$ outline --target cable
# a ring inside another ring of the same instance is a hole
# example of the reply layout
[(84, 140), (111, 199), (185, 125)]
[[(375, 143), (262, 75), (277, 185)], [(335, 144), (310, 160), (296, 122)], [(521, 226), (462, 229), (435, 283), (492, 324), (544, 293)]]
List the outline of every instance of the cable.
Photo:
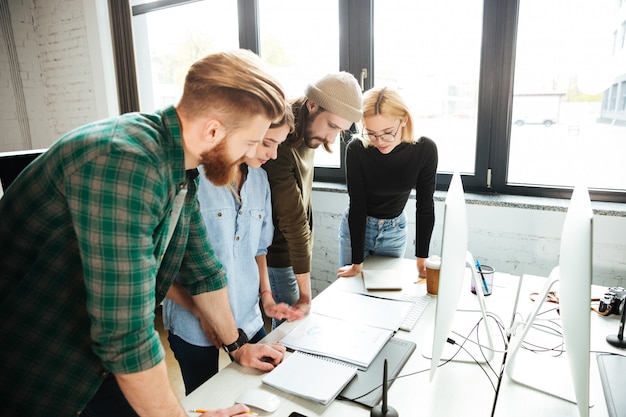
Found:
[[(448, 343), (458, 346), (466, 352), (475, 362), (483, 372), (484, 372), (488, 379), (494, 390), (494, 392), (496, 391), (496, 387), (491, 378), (483, 366), (482, 367), (480, 363), (463, 345), (463, 344), (460, 345), (456, 343), (453, 339), (448, 338)], [(489, 367), (493, 372), (493, 367), (492, 369), (490, 364)], [(486, 363), (489, 364), (489, 362)], [(495, 370), (494, 373), (495, 375)], [(496, 376), (497, 378), (497, 373)]]
[[(475, 357), (461, 344), (456, 343), (456, 341), (450, 338), (447, 338), (447, 342), (452, 345), (460, 347), (449, 359), (448, 359), (438, 365), (437, 368), (441, 367), (454, 360), (461, 350), (464, 350), (481, 369), (485, 374), (495, 391), (495, 385), (487, 371)], [(407, 374), (401, 375), (388, 379), (387, 384), (391, 385), (395, 380), (412, 376), (426, 372), (431, 368), (428, 368)], [(370, 390), (356, 397), (348, 398), (344, 398), (350, 401), (354, 401), (362, 398), (381, 388), (383, 384), (382, 383), (377, 385)], [(476, 330), (483, 319), (481, 318), (470, 331), (469, 336)], [(497, 379), (499, 379), (498, 375), (491, 366), (487, 360), (486, 362)], [(499, 327), (502, 325), (493, 317), (492, 317)], [(468, 337), (461, 336), (464, 340), (469, 341)]]

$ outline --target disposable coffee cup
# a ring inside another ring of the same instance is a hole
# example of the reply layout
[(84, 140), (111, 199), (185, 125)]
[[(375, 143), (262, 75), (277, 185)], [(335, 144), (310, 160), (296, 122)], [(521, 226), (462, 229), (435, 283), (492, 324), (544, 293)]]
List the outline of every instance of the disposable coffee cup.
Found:
[(433, 255), (426, 259), (425, 263), (426, 273), (426, 283), (428, 293), (434, 295), (438, 294), (438, 286), (440, 271), (441, 263), (441, 259), (438, 255)]
[[(482, 286), (483, 292), (485, 296), (491, 295), (493, 287), (493, 277), (495, 271), (493, 267), (486, 265), (481, 265), (477, 275), (478, 280), (477, 284)], [(472, 280), (471, 287), (471, 292), (476, 294), (476, 289), (474, 284), (474, 280)]]

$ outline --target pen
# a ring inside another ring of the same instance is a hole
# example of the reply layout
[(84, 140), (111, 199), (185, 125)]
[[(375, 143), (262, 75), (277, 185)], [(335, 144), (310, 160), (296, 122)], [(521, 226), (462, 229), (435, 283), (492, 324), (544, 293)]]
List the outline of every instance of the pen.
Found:
[[(201, 409), (191, 409), (187, 411), (189, 412), (196, 413), (203, 413), (213, 411), (215, 410)], [(251, 411), (247, 411), (247, 412), (240, 413), (243, 414), (255, 416), (258, 416), (258, 414)]]
[(485, 278), (482, 272), (480, 263), (477, 258), (476, 261), (475, 259), (477, 271), (480, 273), (481, 276), (483, 285), (485, 290), (485, 294), (487, 294), (489, 291), (487, 283)]

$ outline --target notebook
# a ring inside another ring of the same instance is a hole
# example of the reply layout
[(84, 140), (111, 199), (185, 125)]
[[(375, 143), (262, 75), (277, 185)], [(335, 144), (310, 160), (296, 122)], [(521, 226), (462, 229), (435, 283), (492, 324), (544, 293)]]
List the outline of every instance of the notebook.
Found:
[(310, 313), (306, 318), (301, 320), (299, 325), (281, 339), (280, 343), (288, 348), (328, 357), (351, 363), (358, 367), (366, 369), (393, 334), (392, 330), (385, 329), (347, 321), (314, 313)]
[(314, 313), (347, 321), (395, 331), (399, 329), (405, 317), (407, 317), (414, 304), (408, 300), (394, 300), (345, 291), (335, 291), (318, 296), (313, 303), (313, 311)]
[(597, 354), (597, 361), (609, 416), (612, 417), (626, 417), (626, 396), (624, 396), (624, 389), (626, 386), (626, 356), (607, 354)]
[(386, 269), (380, 270), (368, 270), (366, 269), (361, 271), (365, 287), (368, 290), (402, 290), (404, 281), (402, 274), (399, 271)]
[(350, 381), (357, 372), (357, 368), (348, 364), (328, 358), (297, 351), (295, 351), (273, 370), (263, 377), (262, 382), (279, 390), (321, 403), (325, 405), (332, 401)]
[(372, 362), (370, 366), (366, 371), (362, 370), (358, 370), (356, 375), (343, 390), (338, 397), (359, 403), (368, 407), (373, 407), (381, 401), (382, 397), (382, 383), (384, 360), (387, 359), (388, 365), (388, 387), (391, 385), (405, 364), (416, 348), (415, 342), (392, 337)]

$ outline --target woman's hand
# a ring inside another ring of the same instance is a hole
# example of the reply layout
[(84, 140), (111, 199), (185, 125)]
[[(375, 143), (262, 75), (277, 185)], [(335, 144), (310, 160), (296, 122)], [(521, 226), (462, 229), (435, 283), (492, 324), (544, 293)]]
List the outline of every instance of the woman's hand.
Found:
[(425, 264), (426, 258), (417, 258), (417, 268), (418, 274), (420, 278), (426, 278), (426, 269)]
[(349, 265), (342, 267), (339, 268), (337, 275), (337, 277), (350, 277), (358, 275), (361, 272), (362, 268), (362, 263), (358, 264), (355, 264)]

